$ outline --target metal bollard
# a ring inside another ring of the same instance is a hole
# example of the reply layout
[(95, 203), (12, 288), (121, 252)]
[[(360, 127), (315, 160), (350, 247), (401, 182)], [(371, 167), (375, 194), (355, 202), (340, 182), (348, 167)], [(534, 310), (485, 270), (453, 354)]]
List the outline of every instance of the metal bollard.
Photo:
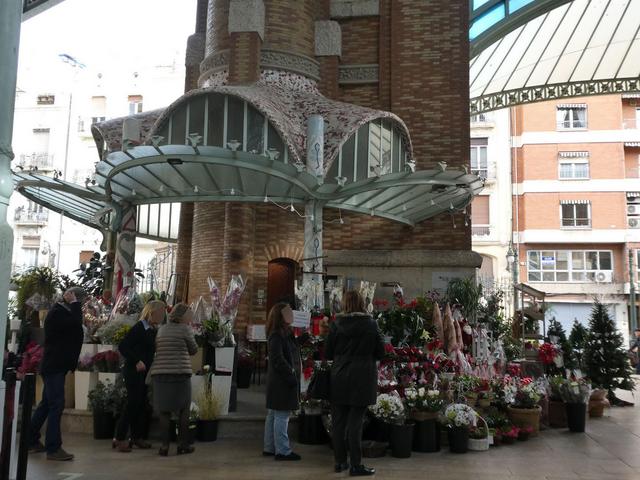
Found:
[(23, 406), (22, 410), (20, 442), (19, 441), (18, 458), (16, 480), (26, 480), (28, 459), (29, 441), (29, 432), (31, 420), (33, 404), (35, 393), (36, 374), (30, 373), (25, 375), (22, 385), (24, 390), (23, 397)]

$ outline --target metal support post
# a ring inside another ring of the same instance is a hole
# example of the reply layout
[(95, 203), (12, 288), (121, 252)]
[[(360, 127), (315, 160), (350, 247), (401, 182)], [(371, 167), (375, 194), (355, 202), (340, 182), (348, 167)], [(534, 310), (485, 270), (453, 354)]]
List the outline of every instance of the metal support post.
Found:
[(630, 321), (631, 333), (638, 327), (637, 317), (636, 300), (635, 277), (633, 257), (633, 250), (629, 249), (628, 257), (629, 265), (630, 294), (629, 298), (630, 302)]
[[(314, 200), (308, 200), (305, 206), (304, 250), (303, 271), (303, 284), (313, 283), (316, 287), (315, 305), (308, 305), (309, 308), (316, 306), (324, 309), (323, 246), (323, 208), (322, 204)], [(307, 133), (307, 171), (318, 179), (318, 183), (322, 183), (324, 176), (324, 156), (323, 152), (324, 140), (324, 121), (321, 115), (315, 115), (308, 118)]]
[[(13, 243), (13, 231), (7, 221), (7, 213), (13, 186), (10, 164), (14, 156), (12, 149), (13, 120), (14, 116), (18, 61), (18, 53), (22, 12), (22, 0), (1, 0), (0, 5), (0, 346), (5, 344), (8, 299)], [(4, 359), (0, 355), (0, 372), (2, 371)]]

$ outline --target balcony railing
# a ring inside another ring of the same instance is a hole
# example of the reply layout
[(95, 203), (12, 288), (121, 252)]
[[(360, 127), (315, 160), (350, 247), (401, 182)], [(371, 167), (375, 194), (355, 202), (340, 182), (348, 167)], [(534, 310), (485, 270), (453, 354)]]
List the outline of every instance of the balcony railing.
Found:
[(492, 229), (491, 225), (479, 225), (475, 224), (477, 225), (472, 225), (472, 236), (477, 237), (487, 237), (491, 235)]
[(54, 156), (48, 153), (40, 152), (39, 153), (25, 154), (20, 155), (20, 159), (17, 165), (27, 170), (32, 169), (42, 170), (44, 171), (49, 170), (53, 170), (53, 166)]
[(48, 222), (49, 211), (44, 211), (40, 212), (28, 210), (15, 210), (14, 220), (16, 224), (44, 224)]

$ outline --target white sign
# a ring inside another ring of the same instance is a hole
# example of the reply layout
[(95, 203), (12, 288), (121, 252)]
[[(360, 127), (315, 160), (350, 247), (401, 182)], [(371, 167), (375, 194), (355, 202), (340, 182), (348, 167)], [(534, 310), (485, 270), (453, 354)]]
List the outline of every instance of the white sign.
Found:
[(544, 254), (541, 258), (541, 263), (544, 265), (553, 265), (555, 262), (555, 256), (544, 256)]
[(292, 327), (302, 328), (304, 329), (310, 327), (311, 312), (298, 311), (294, 310), (293, 313), (293, 318)]

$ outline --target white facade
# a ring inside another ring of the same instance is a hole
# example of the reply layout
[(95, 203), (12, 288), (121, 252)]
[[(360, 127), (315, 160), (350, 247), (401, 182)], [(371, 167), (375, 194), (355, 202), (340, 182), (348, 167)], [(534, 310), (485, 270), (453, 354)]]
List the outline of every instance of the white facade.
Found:
[[(138, 71), (111, 71), (107, 74), (59, 59), (46, 66), (30, 64), (27, 59), (21, 57), (16, 100), (14, 135), (14, 149), (16, 156), (11, 168), (28, 170), (37, 167), (39, 173), (58, 175), (62, 179), (83, 185), (92, 174), (99, 158), (91, 133), (92, 122), (165, 107), (183, 93), (185, 72), (182, 59), (177, 55), (168, 65), (143, 68)], [(81, 252), (99, 251), (103, 238), (100, 232), (37, 206), (18, 194), (11, 197), (10, 219), (14, 232), (13, 271), (20, 271), (31, 266), (52, 266), (67, 275), (78, 268)], [(138, 238), (136, 256), (136, 264), (144, 267), (154, 256), (157, 242)]]

